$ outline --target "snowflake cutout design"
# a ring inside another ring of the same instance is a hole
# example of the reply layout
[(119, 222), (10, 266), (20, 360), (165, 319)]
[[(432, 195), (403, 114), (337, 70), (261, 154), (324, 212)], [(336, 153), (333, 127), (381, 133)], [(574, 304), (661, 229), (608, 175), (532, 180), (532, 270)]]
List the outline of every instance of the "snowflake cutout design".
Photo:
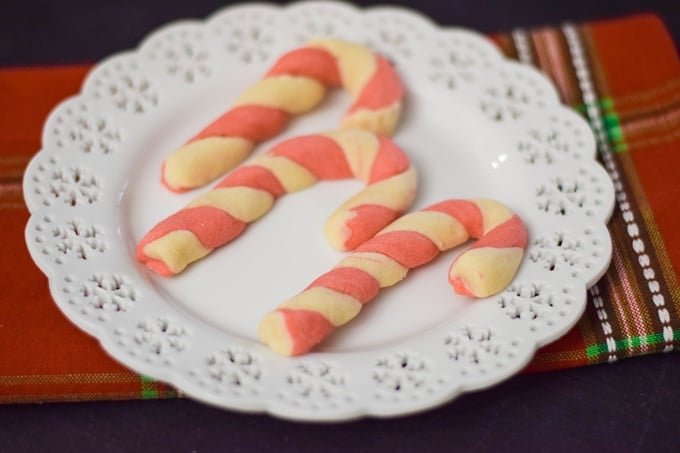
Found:
[(548, 313), (554, 309), (556, 304), (555, 295), (548, 289), (547, 285), (540, 283), (514, 283), (503, 292), (498, 301), (499, 305), (511, 319), (534, 320), (545, 317)]
[(107, 320), (109, 315), (128, 311), (132, 308), (137, 300), (137, 290), (127, 278), (120, 275), (108, 274), (95, 274), (79, 285), (75, 284), (74, 279), (70, 276), (65, 278), (66, 284), (63, 291), (69, 295), (68, 300), (69, 304), (80, 307), (80, 311), (86, 315), (94, 315), (99, 319), (103, 321)]
[(388, 59), (395, 65), (395, 59), (402, 59), (407, 62), (413, 53), (412, 44), (417, 38), (411, 35), (415, 33), (407, 33), (403, 27), (393, 26), (395, 27), (377, 27), (371, 38), (367, 39), (365, 43), (368, 48)]
[(415, 354), (408, 352), (402, 352), (379, 358), (374, 366), (372, 378), (373, 382), (378, 385), (381, 391), (378, 396), (381, 394), (399, 398), (405, 398), (431, 391), (433, 383), (441, 383), (441, 380), (435, 380), (428, 362), (421, 358)]
[(534, 262), (541, 262), (547, 270), (553, 271), (562, 264), (571, 267), (578, 265), (583, 258), (584, 248), (580, 239), (565, 234), (561, 232), (557, 232), (549, 236), (539, 236), (533, 242), (533, 247), (529, 254), (529, 258)]
[(172, 364), (172, 359), (168, 356), (181, 352), (186, 346), (186, 337), (188, 333), (186, 328), (172, 319), (167, 317), (162, 317), (152, 320), (145, 320), (138, 323), (137, 327), (137, 331), (134, 336), (134, 342), (137, 349), (146, 353), (145, 357), (148, 362), (155, 362), (162, 358), (166, 364)]
[(465, 84), (465, 79), (454, 70), (448, 69), (443, 62), (439, 58), (431, 60), (432, 71), (429, 75), (430, 80), (434, 83), (452, 91), (458, 89), (460, 86)]
[(502, 348), (501, 343), (497, 341), (497, 337), (491, 329), (474, 326), (465, 326), (458, 331), (447, 335), (444, 339), (444, 344), (448, 355), (453, 361), (477, 365), (487, 362), (492, 358), (498, 356)]
[(571, 144), (569, 139), (559, 129), (551, 129), (546, 131), (542, 131), (538, 129), (531, 129), (528, 133), (526, 138), (518, 143), (517, 150), (526, 162), (530, 164), (535, 164), (539, 163), (552, 164), (555, 162), (559, 155), (571, 152)]
[(431, 70), (429, 77), (431, 81), (441, 86), (450, 90), (454, 90), (464, 86), (476, 77), (476, 73), (478, 63), (473, 55), (468, 55), (459, 51), (458, 49), (448, 49), (439, 56), (433, 57), (430, 62)]
[(135, 77), (131, 75), (124, 75), (119, 79), (110, 83), (107, 88), (107, 93), (112, 99), (117, 108), (126, 112), (143, 113), (151, 107), (158, 105), (158, 96), (151, 86), (150, 82), (146, 79), (142, 77)]
[(274, 42), (273, 37), (266, 32), (263, 28), (256, 24), (233, 28), (230, 33), (226, 49), (228, 53), (235, 56), (241, 61), (245, 63), (260, 62), (267, 60), (270, 55), (270, 48)]
[(299, 404), (301, 400), (307, 400), (316, 404), (322, 401), (333, 405), (353, 399), (346, 392), (345, 377), (333, 366), (327, 363), (322, 362), (318, 363), (310, 362), (305, 362), (296, 366), (293, 371), (286, 376), (287, 391), (279, 396), (292, 400), (295, 404)]
[(43, 196), (43, 205), (50, 206), (53, 201), (60, 201), (67, 205), (74, 206), (85, 204), (92, 204), (98, 201), (101, 191), (100, 185), (98, 179), (88, 171), (79, 166), (69, 167), (59, 167), (56, 158), (50, 158), (48, 163), (51, 169), (43, 163), (38, 166), (38, 174), (33, 177), (33, 181), (37, 184), (35, 191), (36, 194)]
[(194, 41), (201, 41), (203, 38), (202, 32), (196, 30), (180, 29), (171, 34), (167, 34), (152, 45), (152, 49), (149, 54), (150, 58), (161, 61), (167, 73), (177, 77), (187, 83), (194, 83), (199, 79), (209, 77), (212, 73), (212, 69), (210, 63), (210, 56), (208, 48)]
[(95, 87), (94, 96), (98, 98), (109, 99), (117, 109), (128, 113), (143, 114), (159, 104), (159, 95), (149, 80), (140, 73), (138, 65), (134, 62), (123, 63), (119, 61), (102, 70), (98, 77), (93, 82)]
[(55, 262), (58, 264), (63, 264), (65, 258), (74, 258), (80, 260), (87, 260), (98, 254), (103, 253), (106, 249), (106, 244), (103, 240), (103, 235), (99, 227), (89, 224), (77, 219), (68, 220), (64, 225), (52, 225), (52, 219), (49, 217), (44, 217), (44, 223), (35, 227), (38, 234), (35, 239), (37, 243), (52, 243), (50, 248), (47, 244), (42, 250), (43, 254), (55, 256)]
[(250, 393), (254, 394), (259, 392), (257, 386), (262, 378), (261, 359), (248, 351), (239, 347), (228, 347), (220, 351), (209, 356), (205, 361), (206, 368), (199, 378), (199, 382), (203, 385), (213, 385), (216, 392), (220, 393), (226, 390), (236, 394)]
[(246, 9), (222, 18), (215, 26), (214, 31), (224, 43), (224, 48), (229, 54), (245, 64), (258, 63), (265, 61), (272, 55), (272, 49), (276, 43), (272, 32), (274, 20), (270, 12)]
[(521, 118), (528, 107), (532, 105), (533, 101), (532, 96), (523, 88), (518, 85), (511, 82), (507, 82), (502, 86), (494, 86), (487, 89), (479, 105), (481, 110), (487, 117), (493, 121), (500, 122), (511, 120), (515, 120)]
[(212, 72), (208, 64), (209, 56), (208, 52), (203, 49), (197, 49), (190, 43), (185, 43), (175, 48), (166, 50), (163, 55), (167, 62), (166, 69), (171, 75), (176, 75), (188, 83), (193, 83), (198, 79), (210, 76)]
[(527, 73), (513, 70), (507, 71), (503, 70), (496, 75), (497, 79), (493, 84), (486, 87), (479, 104), (481, 111), (491, 120), (497, 122), (511, 121), (521, 119), (527, 111), (541, 109), (547, 106), (546, 100), (550, 99), (551, 87), (545, 85), (545, 81)]
[(62, 110), (55, 118), (52, 129), (46, 129), (51, 132), (57, 147), (61, 149), (78, 149), (86, 154), (109, 155), (116, 151), (122, 140), (122, 132), (112, 124), (110, 120), (101, 116), (90, 113), (87, 105), (83, 104), (69, 106)]
[(585, 171), (581, 169), (579, 178), (559, 176), (551, 179), (549, 183), (539, 186), (536, 193), (537, 202), (537, 206), (539, 210), (544, 212), (562, 216), (570, 215), (574, 212), (583, 212), (588, 216), (592, 216), (595, 211), (595, 207), (601, 205), (602, 201), (598, 195), (604, 191), (600, 184), (599, 178), (592, 176), (589, 177)]
[(583, 129), (576, 127), (572, 118), (552, 115), (548, 118), (550, 124), (533, 128), (527, 131), (522, 139), (517, 143), (516, 148), (523, 160), (529, 164), (543, 164), (550, 165), (565, 157), (576, 159), (580, 159), (590, 155), (591, 149), (587, 144)]
[[(106, 119), (100, 118), (79, 117), (66, 135), (67, 142), (76, 145), (83, 153), (90, 154), (96, 153), (105, 155), (114, 152), (121, 140), (121, 135), (119, 131), (110, 127)], [(66, 146), (63, 141), (57, 146)]]
[(314, 39), (325, 38), (343, 38), (343, 29), (334, 22), (330, 21), (326, 22), (310, 19), (300, 23), (299, 31), (295, 35), (295, 42), (301, 46)]
[(449, 90), (455, 90), (468, 84), (478, 78), (479, 73), (487, 71), (491, 64), (490, 60), (491, 56), (484, 50), (480, 48), (474, 43), (461, 36), (454, 35), (445, 41), (437, 42), (437, 51), (429, 62), (430, 67), (429, 78), (434, 83)]
[(348, 39), (352, 34), (353, 19), (334, 9), (327, 9), (322, 6), (313, 6), (311, 7), (303, 5), (291, 19), (290, 21), (295, 30), (294, 39), (297, 45), (303, 45), (311, 40), (323, 38), (331, 38)]

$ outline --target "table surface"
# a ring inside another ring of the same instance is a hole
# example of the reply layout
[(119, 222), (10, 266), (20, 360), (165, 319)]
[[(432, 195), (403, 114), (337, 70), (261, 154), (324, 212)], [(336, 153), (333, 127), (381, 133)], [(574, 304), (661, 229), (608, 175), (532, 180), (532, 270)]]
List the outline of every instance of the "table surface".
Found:
[[(273, 448), (279, 451), (323, 450), (375, 451), (385, 449), (400, 451), (502, 450), (511, 445), (526, 448), (591, 451), (674, 451), (680, 444), (674, 437), (680, 424), (680, 361), (677, 353), (627, 359), (614, 364), (515, 377), (492, 388), (463, 396), (435, 410), (396, 419), (369, 419), (337, 424), (308, 424), (288, 422), (263, 415), (249, 415), (220, 410), (187, 400), (137, 401), (0, 406), (0, 451), (76, 450), (87, 451), (136, 451), (147, 449), (169, 451), (262, 451)], [(0, 66), (9, 66), (95, 62), (116, 51), (134, 47), (150, 30), (175, 19), (204, 17), (225, 4), (216, 0), (126, 0), (105, 4), (90, 0), (24, 0), (0, 5)], [(513, 0), (481, 2), (452, 2), (442, 1), (400, 2), (425, 13), (444, 25), (455, 25), (492, 33), (522, 27), (610, 18), (637, 12), (656, 12), (666, 23), (677, 44), (680, 40), (680, 4), (669, 1), (605, 1), (575, 0), (556, 2)]]

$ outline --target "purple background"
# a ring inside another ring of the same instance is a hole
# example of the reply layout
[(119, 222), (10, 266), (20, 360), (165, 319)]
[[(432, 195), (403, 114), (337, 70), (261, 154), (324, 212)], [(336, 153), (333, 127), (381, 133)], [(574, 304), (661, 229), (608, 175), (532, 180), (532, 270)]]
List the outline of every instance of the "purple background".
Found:
[[(0, 451), (142, 451), (220, 451), (237, 452), (260, 451), (437, 451), (496, 451), (537, 449), (541, 451), (680, 451), (680, 361), (677, 353), (628, 359), (614, 364), (516, 377), (487, 390), (463, 396), (439, 408), (420, 414), (394, 419), (369, 419), (337, 424), (308, 424), (287, 422), (264, 415), (247, 415), (216, 409), (186, 400), (109, 402), (30, 405), (0, 405)], [(148, 32), (174, 19), (203, 18), (226, 3), (213, 0), (128, 0), (107, 3), (81, 0), (26, 0), (13, 2), (0, 0), (0, 66), (95, 62), (115, 52), (135, 47)], [(414, 2), (374, 2), (370, 4), (404, 4), (425, 13), (443, 25), (456, 25), (490, 33), (521, 27), (608, 18), (638, 12), (657, 12), (666, 22), (677, 44), (680, 40), (680, 9), (677, 1), (601, 1), (595, 0), (543, 1), (513, 0), (477, 2), (443, 0)]]

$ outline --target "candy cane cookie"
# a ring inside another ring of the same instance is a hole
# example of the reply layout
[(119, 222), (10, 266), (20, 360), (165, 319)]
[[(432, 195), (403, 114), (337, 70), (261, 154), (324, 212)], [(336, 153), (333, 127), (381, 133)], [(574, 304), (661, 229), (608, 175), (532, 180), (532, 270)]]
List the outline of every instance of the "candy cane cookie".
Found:
[(211, 190), (199, 196), (181, 210), (158, 224), (142, 239), (137, 248), (138, 259), (160, 275), (173, 275), (181, 271), (189, 264), (239, 236), (249, 224), (268, 212), (276, 199), (284, 194), (301, 190), (320, 180), (334, 180), (354, 177), (366, 183), (366, 187), (339, 207), (328, 219), (325, 226), (326, 239), (334, 247), (341, 250), (352, 249), (369, 239), (404, 212), (412, 203), (416, 189), (416, 174), (407, 157), (391, 140), (364, 130), (344, 130), (323, 134), (300, 136), (284, 141), (229, 174)]
[(512, 280), (522, 260), (527, 240), (524, 223), (506, 207), (495, 201), (482, 199), (470, 200), (458, 200), (452, 199), (400, 217), (343, 259), (335, 268), (316, 279), (303, 291), (264, 316), (259, 325), (258, 333), (261, 340), (277, 353), (289, 356), (304, 354), (321, 341), (335, 329), (356, 317), (363, 305), (375, 298), (381, 288), (392, 286), (404, 278), (409, 270), (429, 262), (440, 253), (463, 243), (470, 238), (478, 238), (477, 242), (455, 259), (449, 269), (449, 281), (456, 292), (474, 297), (486, 297), (502, 291)]
[(251, 152), (256, 144), (277, 135), (286, 125), (291, 116), (303, 114), (315, 108), (323, 99), (327, 88), (341, 86), (349, 92), (353, 99), (352, 105), (342, 120), (340, 129), (353, 128), (364, 129), (390, 137), (395, 130), (401, 111), (404, 88), (397, 74), (387, 60), (360, 45), (333, 39), (326, 39), (312, 42), (305, 46), (287, 53), (276, 62), (263, 79), (248, 88), (236, 101), (232, 108), (214, 121), (166, 159), (163, 165), (161, 181), (172, 191), (182, 191), (203, 186), (242, 162)]

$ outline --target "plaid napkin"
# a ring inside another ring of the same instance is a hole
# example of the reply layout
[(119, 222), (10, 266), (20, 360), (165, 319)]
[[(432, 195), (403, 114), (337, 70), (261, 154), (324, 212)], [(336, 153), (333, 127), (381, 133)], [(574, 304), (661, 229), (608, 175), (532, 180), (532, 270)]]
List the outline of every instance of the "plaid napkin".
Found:
[[(663, 24), (655, 16), (643, 15), (622, 19), (571, 26), (516, 31), (492, 37), (508, 56), (538, 67), (555, 81), (564, 102), (583, 114), (592, 127), (598, 140), (600, 158), (616, 185), (617, 204), (610, 225), (614, 246), (612, 264), (605, 277), (589, 291), (587, 310), (582, 319), (565, 337), (539, 351), (527, 371), (551, 370), (612, 361), (641, 354), (670, 351), (680, 346), (680, 288), (677, 281), (680, 258), (680, 215), (675, 208), (680, 192), (680, 64), (672, 42)], [(29, 259), (22, 234), (28, 217), (21, 195), (21, 176), (30, 158), (39, 149), (42, 124), (49, 110), (61, 100), (77, 92), (89, 66), (0, 69), (0, 230), (4, 235), (0, 266), (3, 283), (0, 289), (0, 402), (20, 402), (155, 398), (176, 397), (177, 393), (170, 387), (130, 371), (110, 359), (93, 339), (68, 322), (51, 300), (46, 279)]]

